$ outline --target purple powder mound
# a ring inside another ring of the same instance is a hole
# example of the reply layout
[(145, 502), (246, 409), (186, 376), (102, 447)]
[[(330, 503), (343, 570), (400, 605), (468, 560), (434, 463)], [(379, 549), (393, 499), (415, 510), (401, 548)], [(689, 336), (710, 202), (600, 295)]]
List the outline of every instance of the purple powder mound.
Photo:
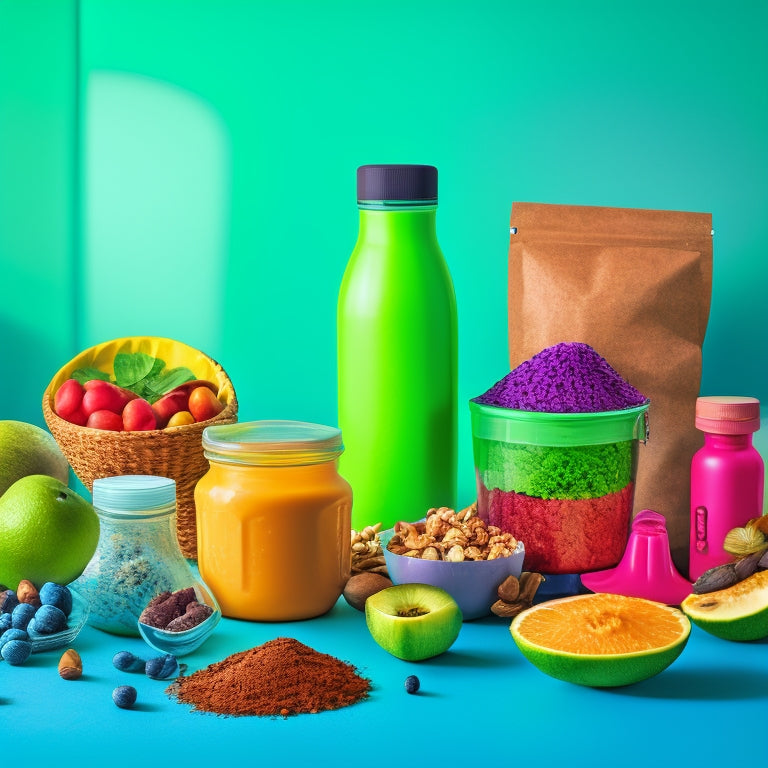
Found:
[(473, 402), (517, 410), (552, 413), (593, 413), (626, 409), (649, 403), (648, 399), (626, 381), (588, 344), (577, 342), (562, 342), (543, 350), (518, 366)]

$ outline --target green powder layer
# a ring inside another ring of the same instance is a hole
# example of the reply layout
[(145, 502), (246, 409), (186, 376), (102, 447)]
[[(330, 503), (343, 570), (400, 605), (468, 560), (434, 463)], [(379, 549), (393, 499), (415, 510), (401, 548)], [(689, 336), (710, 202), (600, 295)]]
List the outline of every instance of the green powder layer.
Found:
[(478, 474), (486, 488), (519, 493), (543, 499), (580, 499), (595, 498), (618, 492), (629, 484), (632, 479), (633, 461), (636, 444), (634, 440), (598, 445), (567, 447), (556, 447), (509, 443), (500, 441), (476, 440)]

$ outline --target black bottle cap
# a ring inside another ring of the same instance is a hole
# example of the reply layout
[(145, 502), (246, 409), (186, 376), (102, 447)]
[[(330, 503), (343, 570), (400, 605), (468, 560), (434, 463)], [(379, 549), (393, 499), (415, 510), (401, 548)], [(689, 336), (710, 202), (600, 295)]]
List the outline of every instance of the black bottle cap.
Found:
[(381, 165), (364, 165), (357, 168), (357, 201), (418, 201), (426, 204), (437, 202), (437, 168), (429, 165), (403, 164), (385, 164)]

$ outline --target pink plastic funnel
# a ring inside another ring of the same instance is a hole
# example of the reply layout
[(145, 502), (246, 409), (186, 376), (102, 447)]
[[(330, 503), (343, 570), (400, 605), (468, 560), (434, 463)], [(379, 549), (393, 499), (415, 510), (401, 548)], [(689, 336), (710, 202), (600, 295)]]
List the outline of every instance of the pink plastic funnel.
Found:
[(665, 518), (653, 510), (644, 510), (635, 516), (626, 549), (621, 561), (615, 568), (583, 574), (581, 578), (583, 586), (593, 592), (605, 592), (643, 598), (671, 605), (679, 605), (692, 591), (692, 584), (679, 573), (672, 562)]

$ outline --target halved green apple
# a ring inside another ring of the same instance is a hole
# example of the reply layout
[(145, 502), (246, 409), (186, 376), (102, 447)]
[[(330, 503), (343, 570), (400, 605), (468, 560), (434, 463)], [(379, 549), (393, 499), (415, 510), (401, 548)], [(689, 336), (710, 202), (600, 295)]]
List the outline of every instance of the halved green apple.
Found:
[(408, 661), (418, 661), (436, 656), (448, 650), (458, 637), (462, 624), (463, 616), (458, 604), (448, 592), (436, 586), (418, 583), (406, 583), (385, 588), (367, 598), (365, 605), (366, 624), (374, 640), (385, 650), (396, 657)]

